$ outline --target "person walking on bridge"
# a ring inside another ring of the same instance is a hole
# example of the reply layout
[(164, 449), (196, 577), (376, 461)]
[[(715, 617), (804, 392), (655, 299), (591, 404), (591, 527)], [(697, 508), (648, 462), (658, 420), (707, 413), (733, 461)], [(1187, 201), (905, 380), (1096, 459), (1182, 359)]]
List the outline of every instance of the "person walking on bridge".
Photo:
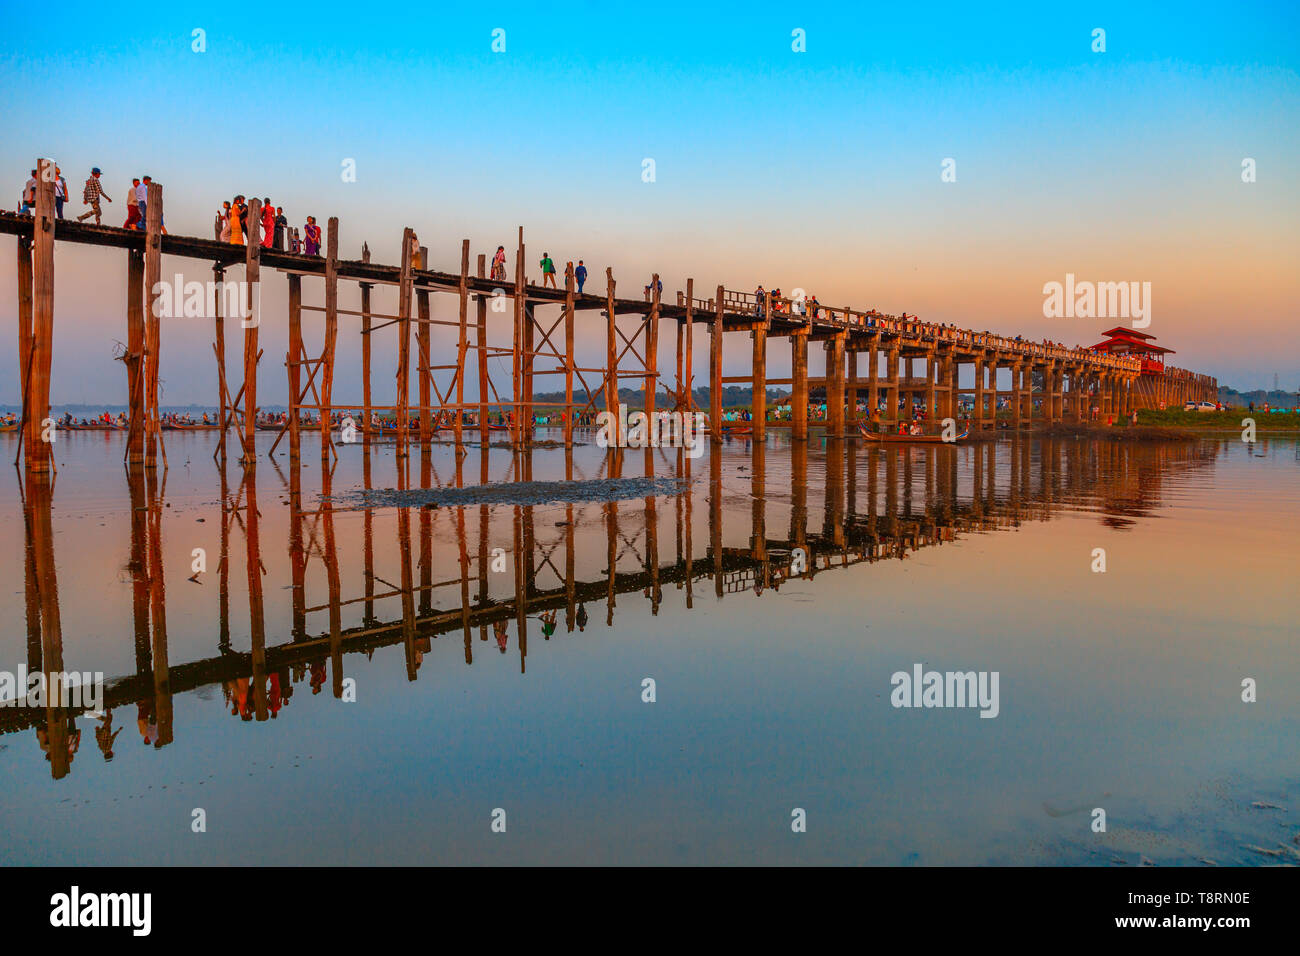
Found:
[(83, 202), (92, 208), (76, 218), (80, 222), (93, 215), (97, 225), (101, 224), (101, 211), (100, 198), (108, 202), (112, 201), (103, 189), (100, 180), (101, 170), (97, 167), (91, 169), (91, 174), (85, 184), (83, 191)]
[(314, 216), (308, 216), (304, 231), (305, 251), (307, 255), (314, 256), (319, 256), (321, 235), (321, 231), (315, 220)]
[(128, 190), (128, 216), (124, 224), (123, 228), (130, 229), (134, 229), (138, 228), (138, 224), (141, 220), (141, 212), (139, 204), (137, 189), (140, 184), (140, 179), (138, 177), (132, 179), (132, 185)]
[(543, 275), (543, 287), (549, 286), (556, 289), (556, 269), (553, 261), (547, 252), (543, 252), (543, 257), (540, 261), (540, 265)]
[(146, 230), (147, 220), (147, 203), (148, 187), (152, 181), (151, 176), (145, 175), (135, 188), (139, 213), (139, 219), (136, 228), (141, 231)]
[(578, 295), (583, 294), (583, 289), (587, 276), (588, 272), (582, 260), (580, 260), (574, 274), (577, 285)]
[(491, 269), (491, 278), (494, 280), (504, 281), (506, 277), (505, 265), (506, 261), (506, 257), (504, 246), (499, 246), (493, 258)]

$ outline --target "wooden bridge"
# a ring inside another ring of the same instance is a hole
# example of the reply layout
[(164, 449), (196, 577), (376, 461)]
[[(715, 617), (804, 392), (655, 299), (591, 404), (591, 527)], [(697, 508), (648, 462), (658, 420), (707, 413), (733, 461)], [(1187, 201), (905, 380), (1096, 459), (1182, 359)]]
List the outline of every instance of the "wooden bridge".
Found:
[[(678, 411), (691, 409), (693, 328), (703, 323), (709, 335), (710, 430), (714, 441), (722, 440), (722, 385), (743, 382), (753, 387), (753, 436), (764, 438), (767, 386), (790, 385), (792, 409), (807, 409), (810, 388), (825, 389), (827, 434), (838, 438), (855, 434), (858, 396), (865, 392), (867, 409), (884, 406), (886, 423), (921, 401), (931, 419), (958, 416), (963, 396), (970, 396), (973, 427), (990, 427), (1003, 398), (1015, 424), (1081, 420), (1096, 406), (1103, 417), (1123, 415), (1140, 403), (1214, 399), (1218, 383), (1206, 376), (1169, 368), (1157, 390), (1134, 388), (1142, 369), (1137, 359), (925, 323), (914, 317), (802, 303), (717, 288), (712, 298), (696, 298), (693, 278), (673, 303), (662, 301), (657, 273), (639, 298), (619, 298), (612, 270), (606, 268), (604, 294), (577, 293), (570, 262), (563, 289), (541, 288), (528, 279), (522, 227), (514, 256), (513, 280), (488, 277), (484, 254), (471, 272), (470, 240), (461, 242), (459, 271), (436, 271), (413, 229), (404, 229), (400, 264), (374, 264), (364, 248), (359, 259), (341, 259), (338, 218), (328, 220), (323, 256), (300, 255), (260, 246), (260, 201), (249, 201), (247, 246), (162, 233), (163, 187), (149, 184), (143, 232), (56, 219), (52, 163), (40, 159), (35, 215), (0, 214), (0, 232), (18, 236), (19, 353), (26, 469), (41, 474), (52, 467), (48, 445), (39, 438), (49, 414), (55, 301), (54, 242), (61, 241), (124, 249), (127, 255), (126, 360), (129, 418), (128, 461), (153, 466), (163, 456), (158, 395), (162, 331), (158, 313), (163, 255), (210, 262), (217, 284), (231, 267), (244, 267), (244, 316), (222, 316), (220, 295), (214, 305), (214, 346), (221, 425), (238, 435), (245, 463), (256, 459), (258, 373), (266, 318), (255, 312), (254, 292), (265, 268), (287, 276), (289, 302), (284, 357), (291, 405), (285, 429), (296, 457), (302, 411), (317, 413), (324, 457), (332, 450), (329, 429), (333, 412), (358, 411), (367, 425), (376, 413), (395, 418), (400, 433), (428, 442), (439, 427), (448, 428), (457, 442), (473, 427), (487, 440), (493, 411), (509, 421), (512, 441), (522, 446), (533, 439), (535, 408), (562, 408), (565, 444), (571, 444), (575, 413), (616, 407), (620, 381), (643, 381), (647, 411), (653, 411), (661, 388)], [(362, 395), (350, 403), (333, 397), (339, 316), (359, 316), (362, 338)], [(389, 327), (397, 337), (396, 393), (391, 404), (377, 404), (371, 389), (371, 336)], [(604, 315), (605, 363), (579, 368), (574, 353), (577, 316), (584, 311)], [(752, 370), (747, 376), (722, 376), (722, 337), (743, 330), (753, 337)], [(225, 368), (226, 319), (255, 315), (243, 330), (242, 382), (234, 389)], [(789, 379), (766, 376), (769, 337), (790, 339), (793, 373)], [(676, 374), (667, 382), (660, 371), (660, 324), (676, 322)], [(435, 365), (429, 330), (439, 324), (457, 329), (456, 353)], [(545, 406), (534, 398), (537, 375), (563, 376), (565, 401)], [(302, 339), (304, 312), (325, 318), (322, 353), (308, 356)], [(398, 312), (385, 314), (371, 310), (371, 289), (381, 285), (397, 288)], [(458, 298), (458, 320), (432, 319), (429, 300), (434, 293)], [(809, 341), (822, 341), (827, 359), (822, 377), (809, 376)], [(361, 310), (339, 308), (339, 282), (358, 283)], [(493, 381), (489, 358), (510, 356), (509, 384)], [(321, 281), (321, 304), (303, 304), (303, 280)], [(795, 439), (807, 438), (808, 417), (795, 413), (791, 425)], [(488, 317), (507, 310), (513, 316), (507, 337)], [(962, 365), (974, 367), (973, 388), (958, 385)], [(475, 373), (477, 398), (467, 401), (465, 381)], [(416, 374), (418, 403), (410, 404), (410, 376)], [(865, 378), (857, 360), (866, 355)], [(559, 315), (540, 316), (550, 306)]]

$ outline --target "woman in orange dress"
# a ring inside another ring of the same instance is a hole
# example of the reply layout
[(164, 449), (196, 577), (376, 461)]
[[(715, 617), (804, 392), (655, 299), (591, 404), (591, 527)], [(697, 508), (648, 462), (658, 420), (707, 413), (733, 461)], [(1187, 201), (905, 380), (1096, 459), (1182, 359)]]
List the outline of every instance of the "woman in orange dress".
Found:
[(230, 212), (230, 243), (243, 245), (243, 215), (242, 196), (236, 196)]

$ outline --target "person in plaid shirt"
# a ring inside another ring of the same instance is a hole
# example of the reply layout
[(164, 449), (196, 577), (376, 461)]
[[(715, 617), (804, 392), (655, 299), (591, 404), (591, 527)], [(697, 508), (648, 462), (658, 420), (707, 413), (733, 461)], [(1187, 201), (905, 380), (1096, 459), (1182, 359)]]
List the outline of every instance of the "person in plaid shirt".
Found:
[(101, 210), (100, 201), (101, 197), (108, 202), (112, 202), (103, 189), (100, 182), (101, 170), (96, 167), (91, 170), (91, 175), (86, 181), (83, 193), (83, 202), (91, 206), (90, 210), (76, 218), (82, 222), (93, 214), (97, 225), (101, 223)]

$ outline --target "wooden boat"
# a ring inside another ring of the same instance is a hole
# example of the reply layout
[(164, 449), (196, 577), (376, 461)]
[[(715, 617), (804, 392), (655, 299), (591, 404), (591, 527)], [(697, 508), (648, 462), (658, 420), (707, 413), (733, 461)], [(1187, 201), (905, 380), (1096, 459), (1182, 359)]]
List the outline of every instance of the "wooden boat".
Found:
[(163, 423), (161, 427), (165, 430), (195, 431), (212, 430), (218, 430), (220, 425), (213, 423)]
[(0, 425), (0, 432), (10, 432), (17, 431), (18, 427), (17, 422), (12, 424), (8, 424)]
[(941, 434), (924, 434), (920, 435), (902, 434), (881, 434), (868, 431), (864, 425), (860, 425), (859, 430), (864, 440), (879, 443), (913, 443), (936, 444), (954, 444), (963, 440), (968, 437), (969, 431), (968, 427), (964, 430), (951, 441), (945, 441)]

